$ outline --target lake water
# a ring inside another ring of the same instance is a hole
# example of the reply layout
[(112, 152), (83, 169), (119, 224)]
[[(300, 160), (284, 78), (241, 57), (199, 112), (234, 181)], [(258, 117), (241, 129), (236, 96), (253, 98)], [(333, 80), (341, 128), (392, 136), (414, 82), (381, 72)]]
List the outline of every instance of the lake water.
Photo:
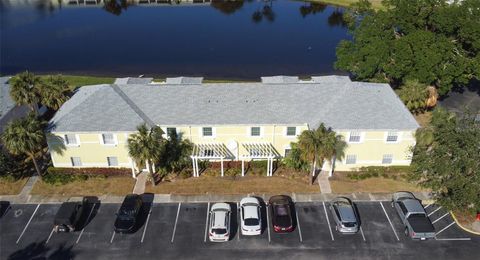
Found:
[(298, 1), (209, 1), (157, 3), (153, 0), (124, 0), (110, 1), (96, 0), (90, 2), (62, 0), (45, 0), (41, 1), (25, 0), (0, 0), (0, 37), (0, 71), (2, 75), (15, 73), (27, 69), (39, 73), (83, 74), (121, 76), (136, 76), (142, 74), (149, 76), (201, 75), (210, 78), (253, 79), (265, 75), (318, 75), (334, 73), (335, 49), (339, 41), (350, 37), (341, 19), (343, 9), (327, 5)]

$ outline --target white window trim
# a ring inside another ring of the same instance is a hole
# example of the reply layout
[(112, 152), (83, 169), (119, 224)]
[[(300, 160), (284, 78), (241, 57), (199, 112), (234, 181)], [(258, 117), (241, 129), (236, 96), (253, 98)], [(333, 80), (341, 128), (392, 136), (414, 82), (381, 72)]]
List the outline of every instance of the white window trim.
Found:
[[(247, 128), (247, 135), (248, 137), (257, 138), (262, 138), (264, 135), (264, 127), (258, 126), (250, 126), (248, 127)], [(255, 136), (251, 135), (251, 128), (253, 128), (254, 127), (259, 127), (260, 129), (260, 134), (259, 136)]]
[[(355, 144), (362, 143), (364, 142), (365, 138), (365, 132), (361, 131), (350, 131), (349, 133), (348, 131), (347, 143)], [(357, 142), (352, 142), (350, 141), (350, 137), (352, 132), (359, 132), (360, 134), (360, 140)]]
[(162, 137), (165, 138), (169, 138), (168, 133), (168, 128), (174, 128), (176, 132), (178, 138), (179, 132), (177, 127), (170, 126), (168, 127), (161, 127), (161, 128), (163, 132)]
[[(104, 133), (100, 133), (99, 135), (100, 143), (105, 146), (116, 146), (118, 145), (118, 141), (117, 136), (115, 133), (105, 132)], [(114, 139), (114, 144), (105, 144), (103, 138), (103, 134), (112, 134)]]
[[(300, 127), (294, 126), (286, 126), (285, 129), (284, 133), (284, 137), (289, 138), (294, 138), (298, 137), (299, 133), (298, 135), (298, 128)], [(295, 134), (293, 135), (289, 135), (287, 134), (288, 132), (288, 128), (290, 127), (295, 127)]]
[[(390, 144), (396, 144), (401, 142), (401, 140), (402, 132), (398, 131), (386, 131), (384, 134), (384, 139), (383, 139), (385, 143)], [(391, 141), (387, 141), (388, 133), (390, 132), (396, 132), (397, 134), (397, 140), (393, 142)]]
[(66, 141), (66, 136), (67, 134), (65, 134), (63, 136), (63, 141), (65, 145), (65, 146), (70, 147), (79, 147), (80, 145), (80, 139), (78, 135), (79, 134), (69, 134), (67, 135), (74, 135), (76, 140), (76, 144), (67, 144)]
[[(207, 126), (202, 126), (204, 127), (200, 127), (199, 130), (199, 136), (203, 138), (215, 138), (216, 136), (216, 129), (215, 127)], [(208, 128), (208, 127), (212, 128), (212, 136), (204, 136), (203, 133), (203, 128)]]

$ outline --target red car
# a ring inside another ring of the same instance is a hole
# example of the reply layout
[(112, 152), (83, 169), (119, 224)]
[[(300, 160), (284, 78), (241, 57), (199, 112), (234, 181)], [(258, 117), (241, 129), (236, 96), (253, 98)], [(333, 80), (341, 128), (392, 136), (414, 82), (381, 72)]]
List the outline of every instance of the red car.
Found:
[(269, 200), (269, 207), (272, 214), (272, 222), (273, 228), (275, 232), (280, 233), (292, 232), (294, 228), (293, 225), (292, 208), (291, 198), (287, 196), (283, 195), (272, 196)]

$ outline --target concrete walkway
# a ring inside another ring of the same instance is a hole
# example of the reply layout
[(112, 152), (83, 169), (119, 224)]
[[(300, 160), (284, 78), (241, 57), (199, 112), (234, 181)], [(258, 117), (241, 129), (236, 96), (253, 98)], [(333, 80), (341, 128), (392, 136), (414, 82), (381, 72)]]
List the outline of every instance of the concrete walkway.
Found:
[(133, 194), (143, 194), (145, 191), (145, 189), (147, 178), (148, 173), (144, 172), (143, 172), (138, 175), (137, 176), (136, 184), (135, 185), (133, 190)]
[(324, 171), (321, 171), (317, 179), (319, 184), (320, 190), (322, 194), (328, 194), (332, 193), (332, 192), (328, 177), (328, 172)]

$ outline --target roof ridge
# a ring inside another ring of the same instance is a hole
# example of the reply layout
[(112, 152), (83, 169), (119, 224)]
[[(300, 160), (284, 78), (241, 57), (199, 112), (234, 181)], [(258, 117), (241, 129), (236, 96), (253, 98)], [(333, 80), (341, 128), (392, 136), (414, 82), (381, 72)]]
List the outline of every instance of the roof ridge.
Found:
[(155, 126), (156, 125), (140, 108), (123, 92), (118, 85), (114, 84), (110, 84), (111, 88), (128, 104), (131, 109), (151, 127)]

